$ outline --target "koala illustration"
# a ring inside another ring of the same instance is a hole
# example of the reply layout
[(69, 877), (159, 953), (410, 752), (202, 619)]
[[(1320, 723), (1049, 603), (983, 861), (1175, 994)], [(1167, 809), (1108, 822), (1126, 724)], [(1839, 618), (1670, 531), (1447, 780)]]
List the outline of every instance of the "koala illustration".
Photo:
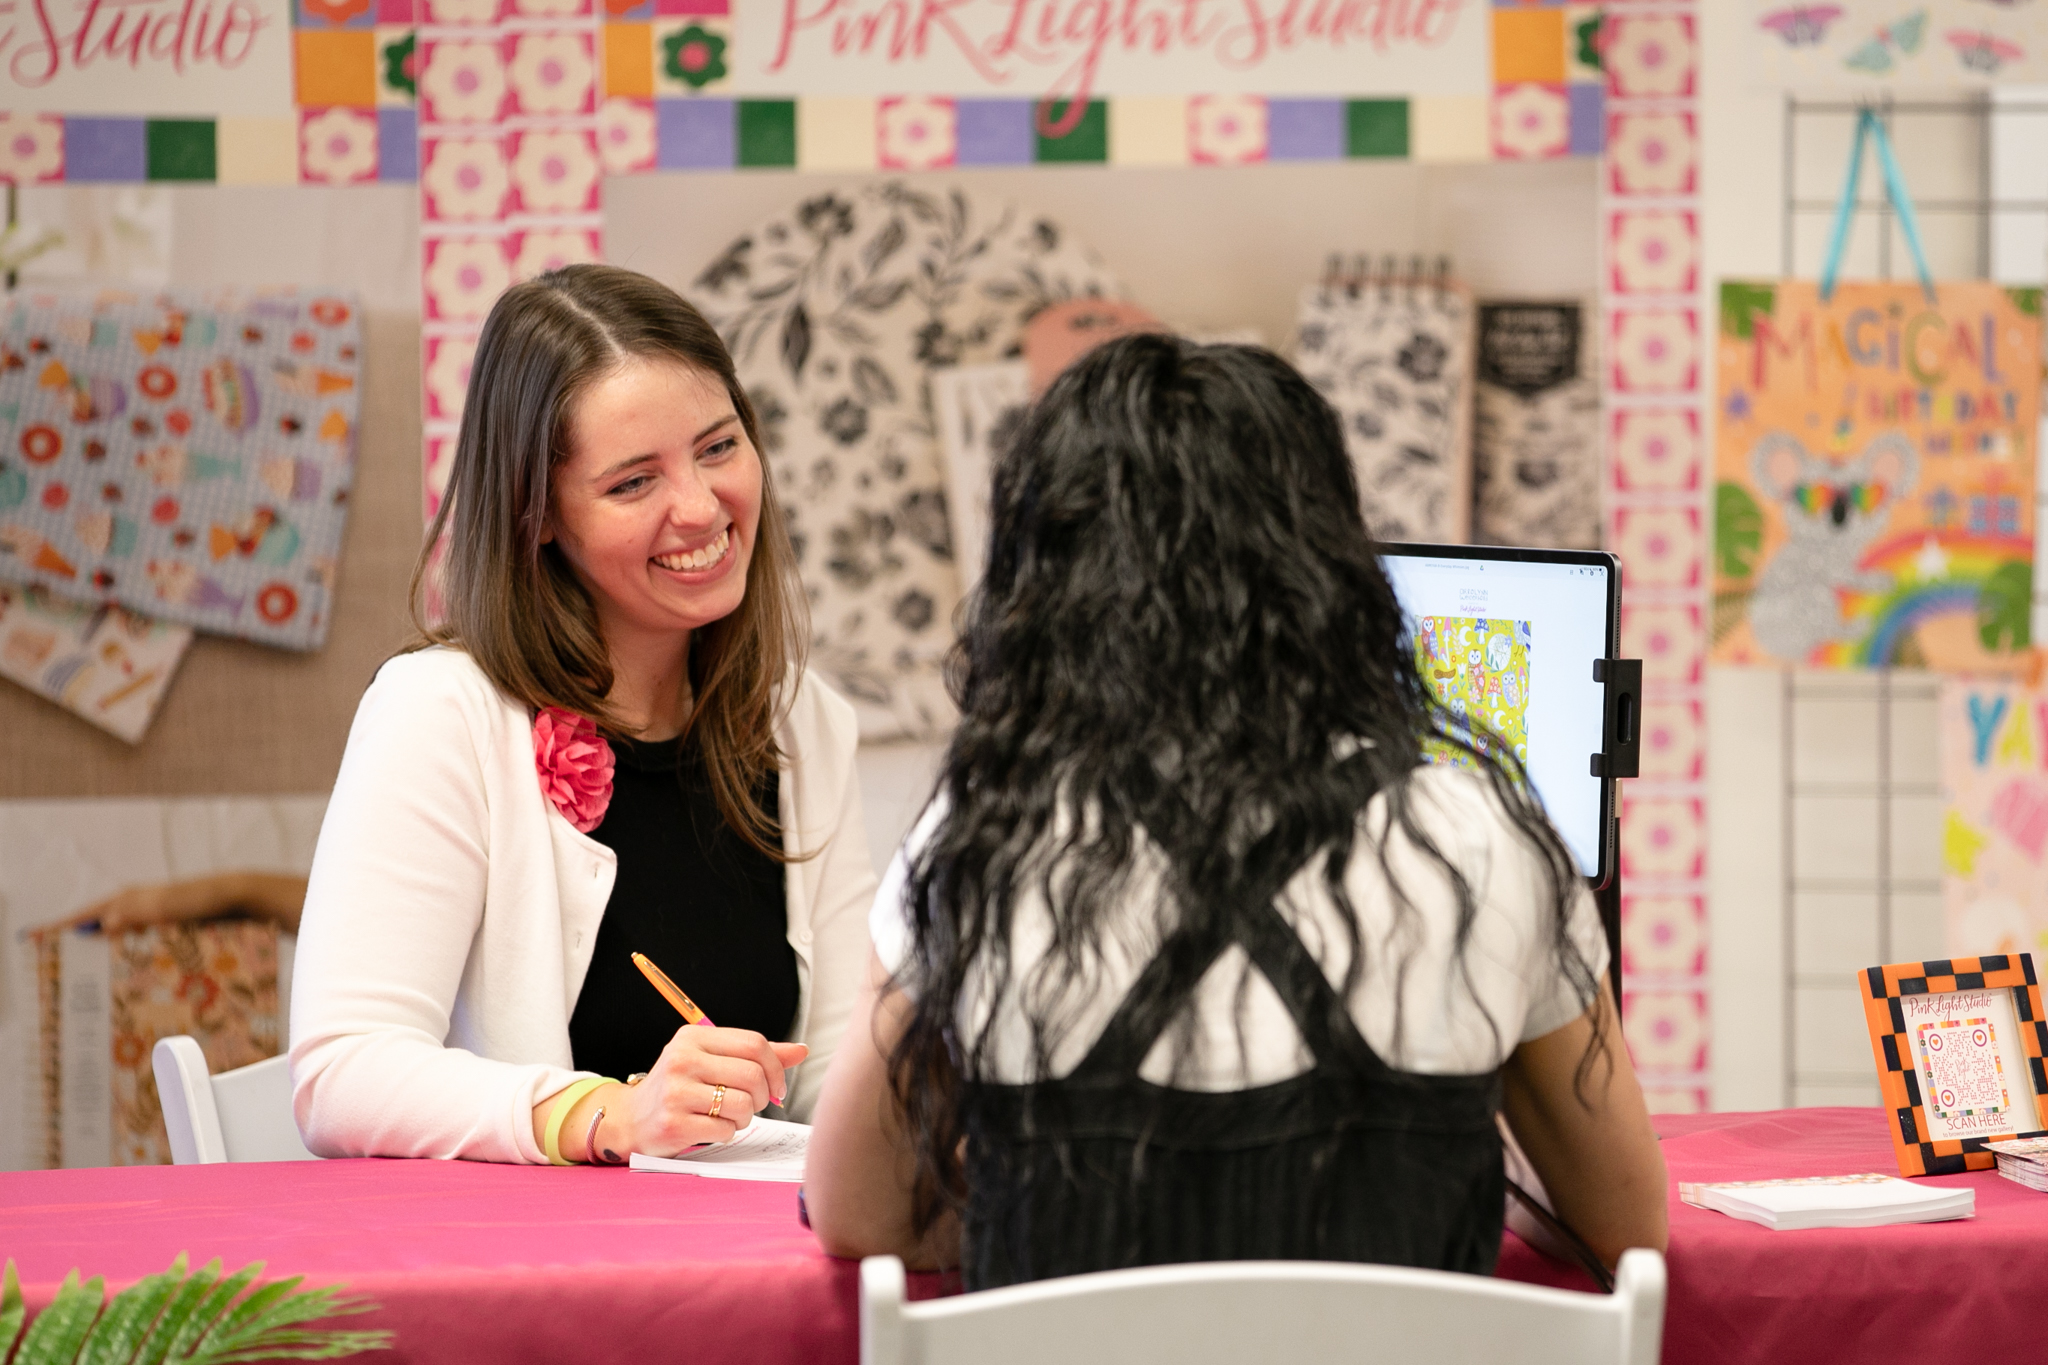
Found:
[(1860, 569), (1862, 555), (1890, 521), (1892, 501), (1913, 492), (1920, 460), (1911, 441), (1896, 431), (1877, 436), (1853, 461), (1839, 462), (1810, 454), (1799, 440), (1784, 432), (1766, 434), (1751, 453), (1751, 466), (1757, 488), (1779, 506), (1789, 537), (1760, 575), (1748, 612), (1757, 643), (1776, 658), (1801, 663), (1818, 647), (1853, 634), (1842, 615), (1838, 591), (1884, 592), (1893, 586), (1890, 575)]

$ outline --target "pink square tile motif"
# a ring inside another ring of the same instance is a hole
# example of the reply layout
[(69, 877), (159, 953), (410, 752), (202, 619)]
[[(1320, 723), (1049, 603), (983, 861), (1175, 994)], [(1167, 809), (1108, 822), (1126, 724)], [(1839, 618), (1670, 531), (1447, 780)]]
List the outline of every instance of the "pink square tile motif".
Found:
[(1643, 1072), (1687, 1073), (1701, 1071), (1705, 1065), (1709, 1030), (1706, 997), (1702, 991), (1627, 991), (1623, 1007), (1624, 1032), (1635, 1066)]
[(432, 238), (424, 244), (426, 263), (422, 280), (424, 313), (428, 321), (452, 321), (480, 323), (494, 301), (512, 281), (502, 236), (494, 233), (474, 236)]
[(1689, 211), (1630, 209), (1609, 213), (1606, 239), (1608, 284), (1612, 292), (1630, 294), (1690, 294), (1698, 286), (1699, 244), (1696, 215)]
[(57, 115), (17, 112), (0, 112), (0, 183), (29, 184), (59, 181), (63, 178), (65, 165), (63, 120)]
[(1547, 159), (1569, 154), (1571, 114), (1570, 103), (1564, 84), (1530, 83), (1497, 87), (1490, 107), (1494, 156), (1504, 159)]
[(425, 219), (445, 223), (489, 223), (499, 219), (507, 203), (511, 179), (504, 142), (496, 135), (459, 135), (422, 138), (420, 182)]
[(1624, 507), (1615, 511), (1610, 545), (1623, 561), (1623, 582), (1630, 590), (1695, 588), (1701, 582), (1704, 548), (1698, 508), (1687, 506)]
[(1625, 783), (1620, 828), (1621, 873), (1625, 881), (1662, 882), (1696, 880), (1704, 875), (1704, 812), (1699, 799), (1634, 795)]
[(1611, 99), (1692, 98), (1695, 93), (1697, 54), (1693, 19), (1689, 14), (1609, 14), (1603, 28), (1601, 56)]
[(593, 34), (587, 27), (581, 31), (558, 30), (520, 33), (506, 41), (510, 54), (505, 73), (511, 92), (511, 113), (516, 116), (558, 118), (588, 115), (594, 111), (597, 67)]
[(1610, 115), (1605, 162), (1610, 192), (1619, 195), (1688, 195), (1696, 192), (1698, 151), (1695, 119), (1691, 113), (1678, 111), (1630, 111)]
[(594, 213), (600, 208), (601, 169), (594, 130), (587, 128), (567, 129), (530, 129), (512, 134), (510, 171), (513, 190), (513, 212), (535, 215), (560, 215)]
[(308, 184), (349, 184), (375, 181), (379, 162), (378, 123), (372, 112), (337, 106), (323, 109), (301, 108), (300, 113), (299, 142), (300, 180)]
[(1700, 375), (1700, 350), (1697, 312), (1691, 308), (1673, 309), (1650, 308), (1611, 314), (1608, 354), (1611, 388), (1622, 394), (1683, 394), (1697, 388)]
[(1621, 657), (1642, 659), (1646, 686), (1693, 686), (1701, 682), (1704, 657), (1701, 608), (1691, 603), (1661, 604), (1623, 601), (1621, 628)]
[(566, 265), (600, 261), (602, 256), (599, 230), (593, 227), (572, 226), (539, 228), (511, 233), (506, 242), (515, 281), (524, 281)]
[(424, 394), (426, 421), (460, 421), (476, 348), (476, 335), (466, 333), (448, 335), (429, 336), (425, 342)]
[(1269, 108), (1265, 97), (1253, 95), (1198, 96), (1189, 102), (1189, 147), (1192, 160), (1199, 164), (1220, 165), (1247, 164), (1267, 160), (1269, 148)]
[(1704, 899), (1693, 895), (1631, 895), (1624, 892), (1621, 911), (1621, 938), (1624, 978), (1635, 976), (1686, 977), (1699, 975), (1705, 967), (1706, 928)]
[(1690, 408), (1624, 408), (1609, 414), (1609, 454), (1615, 489), (1624, 492), (1690, 492), (1699, 489), (1705, 460), (1697, 411)]
[(1694, 784), (1704, 776), (1704, 731), (1701, 703), (1694, 699), (1652, 699), (1643, 704), (1640, 725), (1640, 775), (1644, 781)]
[(420, 121), (425, 124), (495, 124), (505, 112), (509, 92), (504, 43), (493, 36), (455, 39), (427, 39), (420, 44), (417, 81)]
[(932, 169), (954, 165), (958, 154), (957, 107), (950, 97), (914, 96), (883, 98), (877, 108), (877, 163), (889, 169), (910, 170)]
[(650, 168), (655, 164), (657, 149), (657, 117), (654, 100), (613, 97), (603, 101), (597, 113), (597, 142), (604, 171), (608, 174), (623, 174)]

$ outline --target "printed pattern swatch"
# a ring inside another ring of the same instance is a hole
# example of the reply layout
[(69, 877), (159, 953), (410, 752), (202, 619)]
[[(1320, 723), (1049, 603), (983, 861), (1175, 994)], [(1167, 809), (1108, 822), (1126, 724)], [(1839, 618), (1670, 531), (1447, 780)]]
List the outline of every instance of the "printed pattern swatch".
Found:
[(0, 584), (0, 675), (129, 742), (140, 742), (192, 638), (191, 627), (155, 621), (115, 605), (92, 606), (52, 597), (44, 591)]
[(1473, 536), (1475, 543), (1562, 548), (1596, 548), (1600, 542), (1600, 407), (1593, 311), (1576, 300), (1483, 303), (1478, 307)]
[(1296, 338), (1296, 365), (1337, 409), (1359, 484), (1365, 517), (1373, 536), (1390, 541), (1463, 542), (1469, 536), (1471, 507), (1472, 303), (1461, 287), (1403, 280), (1384, 283), (1369, 280), (1357, 288), (1312, 286), (1302, 294)]
[(360, 318), (352, 298), (334, 295), (168, 292), (148, 299), (37, 292), (13, 296), (0, 323), (0, 579), (77, 599), (109, 602), (208, 631), (292, 649), (316, 649), (325, 639), (354, 463), (361, 356)]

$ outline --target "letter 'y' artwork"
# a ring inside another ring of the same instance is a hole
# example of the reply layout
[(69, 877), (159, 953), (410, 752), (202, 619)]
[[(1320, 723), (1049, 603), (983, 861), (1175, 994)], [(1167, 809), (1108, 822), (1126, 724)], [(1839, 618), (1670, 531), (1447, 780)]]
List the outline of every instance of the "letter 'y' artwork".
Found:
[(1716, 661), (1842, 668), (1897, 666), (2011, 674), (2025, 665), (2030, 637), (2036, 424), (2040, 406), (2041, 291), (1977, 283), (1942, 284), (1931, 303), (1917, 284), (1844, 284), (1824, 303), (1812, 282), (1724, 282), (1720, 310), (1713, 654)]

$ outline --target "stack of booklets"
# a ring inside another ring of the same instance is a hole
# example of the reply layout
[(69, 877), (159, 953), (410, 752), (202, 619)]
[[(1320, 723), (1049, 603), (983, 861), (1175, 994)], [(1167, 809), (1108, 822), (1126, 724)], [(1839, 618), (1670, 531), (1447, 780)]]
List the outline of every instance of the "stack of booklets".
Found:
[(1999, 1175), (2038, 1191), (2048, 1192), (2048, 1138), (2032, 1138), (1999, 1140), (1986, 1143), (1987, 1148), (1995, 1154)]
[(1855, 1174), (1744, 1182), (1680, 1183), (1680, 1194), (1684, 1202), (1778, 1230), (1836, 1227), (1860, 1228), (1894, 1224), (1943, 1221), (1974, 1215), (1974, 1188), (1925, 1185), (1881, 1174)]

